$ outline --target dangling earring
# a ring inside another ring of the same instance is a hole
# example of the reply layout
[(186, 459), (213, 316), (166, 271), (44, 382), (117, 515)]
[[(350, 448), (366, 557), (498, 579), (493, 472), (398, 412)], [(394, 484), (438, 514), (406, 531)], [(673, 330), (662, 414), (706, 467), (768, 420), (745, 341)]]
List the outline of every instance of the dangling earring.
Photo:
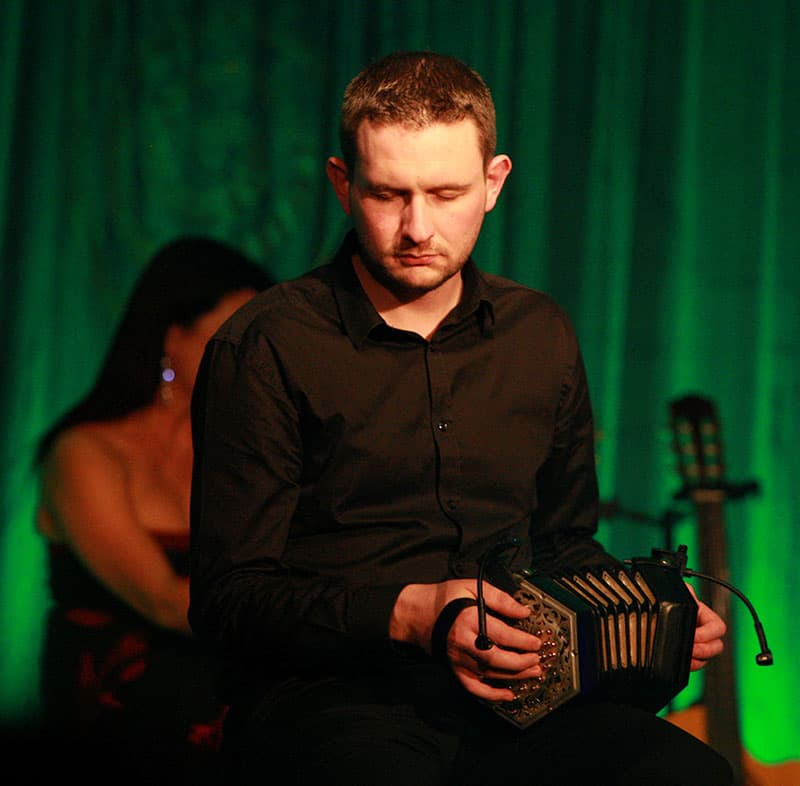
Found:
[(175, 378), (175, 372), (173, 368), (171, 358), (167, 355), (163, 355), (160, 362), (161, 370), (159, 388), (159, 394), (162, 401), (168, 403), (172, 400), (173, 396), (172, 384)]

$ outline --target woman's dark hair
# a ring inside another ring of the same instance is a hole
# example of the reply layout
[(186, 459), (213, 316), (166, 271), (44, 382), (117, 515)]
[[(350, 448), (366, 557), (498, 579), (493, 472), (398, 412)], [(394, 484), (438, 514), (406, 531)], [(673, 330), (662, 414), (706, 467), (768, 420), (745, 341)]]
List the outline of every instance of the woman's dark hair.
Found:
[(57, 420), (40, 440), (35, 460), (41, 461), (59, 434), (66, 429), (84, 422), (117, 419), (152, 402), (159, 384), (165, 335), (169, 327), (176, 324), (188, 327), (199, 317), (213, 309), (226, 294), (245, 289), (263, 290), (275, 283), (263, 269), (234, 248), (211, 238), (187, 236), (175, 239), (158, 250), (138, 279), (95, 382), (88, 394)]

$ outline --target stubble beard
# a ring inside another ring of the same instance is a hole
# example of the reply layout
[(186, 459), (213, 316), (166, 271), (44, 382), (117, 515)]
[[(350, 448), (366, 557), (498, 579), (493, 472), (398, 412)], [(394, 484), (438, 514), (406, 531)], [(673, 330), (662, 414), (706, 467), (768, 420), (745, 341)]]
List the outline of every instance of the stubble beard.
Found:
[[(396, 297), (400, 302), (409, 302), (437, 289), (461, 271), (467, 259), (454, 263), (451, 258), (439, 252), (439, 257), (445, 259), (446, 263), (444, 267), (437, 267), (435, 277), (416, 281), (396, 274), (395, 270), (405, 271), (410, 269), (402, 266), (388, 265), (378, 260), (362, 247), (360, 255), (362, 263), (372, 277), (382, 286)], [(395, 262), (395, 253), (383, 256)], [(431, 269), (426, 266), (422, 266), (426, 272)], [(403, 253), (406, 249), (401, 249), (397, 254)]]

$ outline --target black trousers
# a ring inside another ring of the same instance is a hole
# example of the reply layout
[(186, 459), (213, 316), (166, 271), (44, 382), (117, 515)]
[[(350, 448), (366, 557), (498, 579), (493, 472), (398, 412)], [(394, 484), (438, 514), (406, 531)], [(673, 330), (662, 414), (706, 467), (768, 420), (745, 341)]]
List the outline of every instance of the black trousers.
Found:
[(248, 707), (232, 706), (226, 726), (223, 747), (230, 782), (244, 786), (271, 784), (329, 786), (519, 786), (550, 783), (566, 786), (728, 786), (733, 782), (729, 764), (710, 747), (650, 712), (615, 703), (573, 702), (554, 711), (522, 732), (464, 691), (442, 667), (428, 662), (387, 672), (316, 679), (289, 679), (275, 686)]

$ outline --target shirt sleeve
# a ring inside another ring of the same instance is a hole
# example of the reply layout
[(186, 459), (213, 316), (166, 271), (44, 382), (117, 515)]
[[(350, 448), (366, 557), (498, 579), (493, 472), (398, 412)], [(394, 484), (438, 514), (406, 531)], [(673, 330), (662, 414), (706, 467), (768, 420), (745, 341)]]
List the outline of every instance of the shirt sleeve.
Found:
[(569, 325), (565, 323), (561, 339), (564, 345), (562, 382), (556, 419), (552, 452), (537, 476), (538, 507), (533, 517), (531, 533), (534, 566), (545, 572), (567, 567), (573, 569), (619, 564), (596, 539), (599, 511), (599, 495), (597, 482), (595, 456), (594, 423), (587, 379), (581, 354)]
[(362, 587), (286, 565), (283, 558), (302, 479), (302, 441), (296, 409), (283, 383), (280, 367), (263, 335), (253, 334), (236, 343), (217, 336), (208, 345), (197, 376), (192, 403), (194, 462), (191, 505), (192, 560), (190, 622), (195, 633), (224, 653), (250, 659), (290, 662), (294, 668), (351, 656), (354, 650), (389, 646), (388, 623), (400, 586)]

